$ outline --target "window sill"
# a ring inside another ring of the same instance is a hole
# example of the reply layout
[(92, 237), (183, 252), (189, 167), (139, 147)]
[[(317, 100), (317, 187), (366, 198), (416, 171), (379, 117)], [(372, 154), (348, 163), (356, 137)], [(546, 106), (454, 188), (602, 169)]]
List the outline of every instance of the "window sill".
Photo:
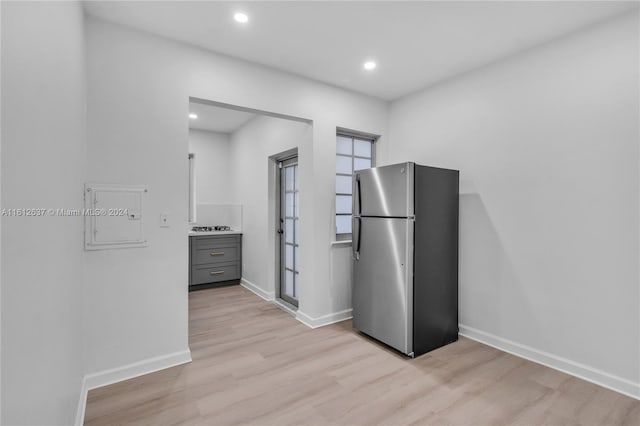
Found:
[(331, 243), (331, 247), (347, 247), (352, 245), (352, 240), (340, 240), (338, 241), (332, 241)]

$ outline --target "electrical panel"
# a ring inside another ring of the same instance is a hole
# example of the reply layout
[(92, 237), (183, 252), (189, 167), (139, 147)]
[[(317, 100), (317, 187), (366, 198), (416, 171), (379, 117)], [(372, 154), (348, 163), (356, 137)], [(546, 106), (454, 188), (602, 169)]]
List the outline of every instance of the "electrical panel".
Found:
[(144, 247), (148, 244), (144, 237), (144, 216), (143, 212), (144, 198), (148, 191), (146, 186), (86, 184), (84, 193), (85, 241), (85, 250), (94, 250)]

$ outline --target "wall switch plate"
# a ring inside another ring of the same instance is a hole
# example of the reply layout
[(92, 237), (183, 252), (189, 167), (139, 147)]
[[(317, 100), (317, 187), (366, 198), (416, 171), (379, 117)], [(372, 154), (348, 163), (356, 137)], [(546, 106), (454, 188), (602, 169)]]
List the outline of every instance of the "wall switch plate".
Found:
[(160, 215), (160, 226), (163, 227), (170, 227), (169, 218), (169, 214), (166, 212), (165, 212)]

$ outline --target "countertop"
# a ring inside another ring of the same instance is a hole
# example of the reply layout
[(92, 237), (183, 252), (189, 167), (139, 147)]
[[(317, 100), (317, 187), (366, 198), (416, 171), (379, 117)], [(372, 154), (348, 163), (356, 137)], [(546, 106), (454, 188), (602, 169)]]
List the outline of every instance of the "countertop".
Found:
[(211, 236), (232, 235), (237, 235), (242, 234), (242, 231), (236, 230), (233, 230), (229, 231), (219, 231), (199, 232), (189, 231), (188, 235), (190, 236), (188, 237), (199, 236)]

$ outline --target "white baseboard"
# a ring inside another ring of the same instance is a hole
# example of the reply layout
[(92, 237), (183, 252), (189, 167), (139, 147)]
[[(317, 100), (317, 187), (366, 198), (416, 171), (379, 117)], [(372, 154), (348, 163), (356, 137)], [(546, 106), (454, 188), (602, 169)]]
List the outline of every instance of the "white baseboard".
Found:
[(147, 359), (119, 367), (103, 371), (85, 375), (82, 382), (80, 398), (77, 411), (75, 426), (81, 426), (84, 422), (87, 395), (89, 390), (97, 388), (133, 378), (175, 366), (191, 362), (191, 354), (189, 348), (187, 350)]
[(81, 383), (81, 388), (80, 392), (75, 421), (74, 426), (83, 426), (84, 422), (86, 406), (88, 390), (86, 386), (86, 381), (84, 376)]
[(352, 318), (352, 308), (332, 313), (315, 318), (308, 315), (298, 310), (296, 314), (296, 319), (311, 328), (316, 328), (328, 325), (346, 320)]
[(255, 284), (249, 281), (242, 277), (240, 285), (249, 290), (263, 299), (267, 301), (273, 301), (275, 298), (275, 292), (268, 292), (264, 290)]
[(293, 309), (289, 306), (281, 301), (280, 299), (276, 298), (273, 302), (277, 307), (294, 317), (296, 316), (297, 310)]
[(459, 334), (463, 336), (514, 355), (531, 361), (560, 371), (593, 383), (636, 399), (640, 399), (640, 383), (635, 383), (629, 380), (619, 377), (580, 363), (502, 338), (486, 332), (461, 324), (459, 324)]
[(352, 318), (352, 309), (348, 309), (341, 311), (329, 314), (316, 318), (310, 316), (300, 311), (293, 311), (287, 306), (279, 302), (275, 297), (275, 292), (268, 292), (242, 277), (240, 285), (244, 287), (266, 301), (274, 303), (281, 308), (295, 316), (297, 320), (311, 328), (316, 328), (331, 324)]
[(294, 311), (285, 305), (278, 302), (275, 297), (275, 292), (267, 292), (255, 284), (242, 277), (240, 285), (252, 292), (266, 301), (272, 302), (294, 316), (299, 321), (311, 328), (316, 328), (331, 324), (352, 318), (352, 309), (348, 309), (341, 311), (329, 314), (316, 318), (310, 316), (300, 311)]

